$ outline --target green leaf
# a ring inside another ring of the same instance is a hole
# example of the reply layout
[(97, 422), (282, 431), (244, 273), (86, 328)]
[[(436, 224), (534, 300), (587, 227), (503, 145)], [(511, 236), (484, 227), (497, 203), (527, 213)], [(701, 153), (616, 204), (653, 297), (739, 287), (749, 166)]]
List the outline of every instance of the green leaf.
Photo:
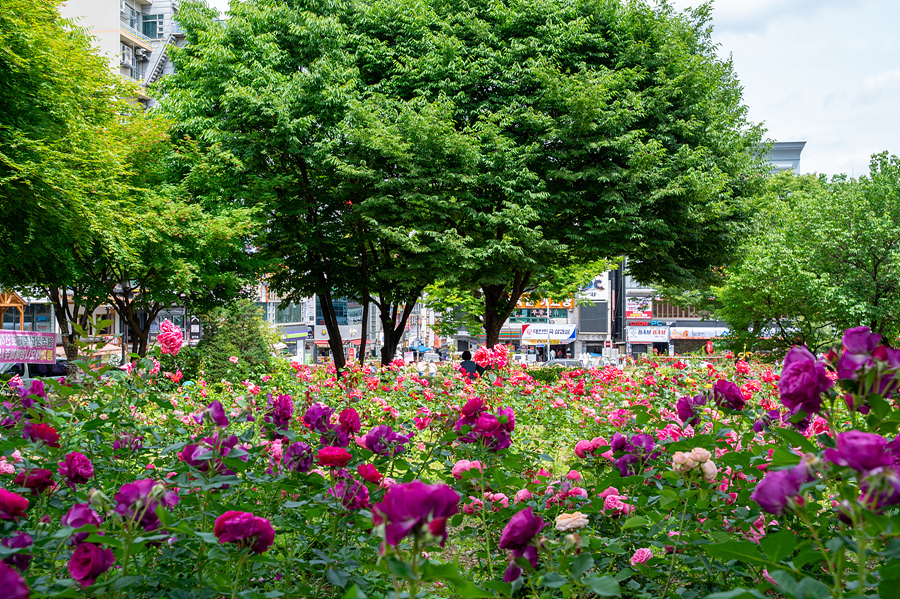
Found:
[(595, 576), (590, 576), (583, 580), (584, 584), (590, 588), (596, 594), (602, 596), (611, 596), (620, 597), (621, 595), (619, 584), (614, 577), (610, 576), (597, 577)]
[(768, 565), (769, 561), (764, 558), (760, 553), (755, 544), (749, 541), (727, 541), (729, 542), (705, 545), (706, 554), (713, 559), (718, 559), (726, 561), (735, 560), (761, 565)]
[(354, 584), (346, 591), (342, 597), (342, 599), (367, 599), (367, 595), (360, 589)]
[(349, 580), (349, 574), (343, 570), (337, 571), (330, 567), (326, 570), (326, 579), (332, 584), (343, 589)]
[(774, 563), (778, 563), (792, 554), (797, 544), (797, 538), (795, 532), (784, 530), (777, 533), (767, 535), (760, 540), (760, 545), (769, 559)]
[(561, 588), (566, 585), (569, 581), (567, 578), (555, 572), (550, 572), (544, 576), (542, 581), (542, 585), (548, 588), (555, 589)]
[(571, 575), (573, 579), (578, 580), (588, 571), (594, 566), (594, 559), (590, 554), (585, 552), (575, 558), (571, 565)]
[(754, 589), (749, 590), (741, 588), (736, 588), (728, 591), (714, 593), (704, 597), (704, 599), (766, 599), (766, 595)]
[(647, 526), (651, 523), (647, 518), (640, 516), (630, 516), (623, 524), (621, 529), (625, 530), (638, 527)]
[(386, 560), (389, 569), (391, 573), (401, 578), (408, 580), (416, 580), (415, 574), (409, 564), (390, 555)]

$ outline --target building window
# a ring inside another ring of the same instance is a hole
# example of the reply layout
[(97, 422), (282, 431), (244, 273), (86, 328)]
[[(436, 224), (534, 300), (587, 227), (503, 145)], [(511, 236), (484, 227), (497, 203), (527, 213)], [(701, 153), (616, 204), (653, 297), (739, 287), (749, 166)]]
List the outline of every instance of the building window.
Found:
[(701, 318), (702, 316), (696, 309), (689, 307), (680, 307), (673, 305), (666, 301), (662, 300), (657, 300), (653, 302), (653, 317), (661, 319), (669, 318), (680, 319), (688, 319)]
[(142, 26), (142, 34), (151, 39), (161, 39), (163, 35), (164, 16), (160, 14), (155, 15), (143, 15)]
[(283, 308), (276, 306), (275, 313), (275, 324), (301, 323), (305, 322), (305, 315), (306, 308), (305, 304), (297, 304), (292, 302)]

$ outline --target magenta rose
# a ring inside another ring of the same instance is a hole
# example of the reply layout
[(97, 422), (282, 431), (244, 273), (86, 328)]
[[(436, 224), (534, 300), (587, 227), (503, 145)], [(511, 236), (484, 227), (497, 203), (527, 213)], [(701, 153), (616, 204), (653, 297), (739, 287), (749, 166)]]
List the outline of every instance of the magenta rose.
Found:
[(275, 535), (274, 530), (268, 519), (254, 516), (251, 512), (229, 511), (218, 517), (214, 525), (214, 533), (221, 543), (234, 543), (241, 547), (249, 547), (254, 553), (263, 553), (272, 545)]
[(458, 513), (460, 496), (448, 486), (442, 484), (428, 485), (420, 481), (414, 481), (409, 483), (392, 486), (383, 497), (382, 501), (375, 505), (372, 510), (373, 523), (377, 527), (384, 526), (384, 537), (387, 544), (397, 546), (402, 539), (412, 534), (419, 534), (427, 530), (430, 535), (439, 538), (442, 547), (447, 538), (446, 519)]
[(58, 473), (67, 479), (70, 486), (74, 487), (77, 484), (85, 484), (94, 474), (93, 467), (89, 459), (79, 452), (71, 452), (65, 456), (64, 462), (59, 462)]
[[(61, 521), (62, 525), (77, 529), (87, 525), (93, 525), (98, 527), (102, 524), (102, 520), (98, 514), (86, 503), (82, 503), (73, 505), (66, 514), (62, 516)], [(88, 537), (90, 533), (86, 532), (76, 533), (72, 538), (74, 543), (80, 543), (85, 541)]]
[(99, 545), (85, 542), (77, 545), (69, 561), (68, 568), (71, 577), (80, 583), (83, 589), (95, 582), (98, 577), (110, 569), (115, 561), (113, 552), (108, 549), (103, 549)]
[[(23, 531), (17, 531), (12, 537), (4, 539), (0, 543), (4, 547), (15, 550), (21, 549), (25, 549), (33, 545), (33, 539), (29, 534)], [(5, 563), (15, 567), (23, 573), (27, 570), (34, 555), (24, 552), (18, 552), (3, 558)], [(3, 589), (2, 585), (0, 585), (0, 589)]]
[(541, 517), (534, 514), (532, 508), (528, 507), (514, 515), (503, 529), (499, 545), (500, 549), (509, 549), (515, 551), (521, 551), (528, 545), (546, 524)]
[(818, 413), (821, 408), (821, 394), (831, 387), (833, 383), (827, 376), (826, 367), (804, 346), (795, 346), (788, 353), (785, 359), (784, 366), (778, 386), (783, 404), (795, 414), (801, 409), (809, 415)]
[(27, 499), (17, 494), (0, 488), (0, 519), (7, 520), (25, 516), (25, 512), (28, 507), (29, 503)]
[(7, 599), (28, 599), (30, 595), (30, 591), (25, 582), (24, 578), (12, 567), (3, 562), (0, 562), (0, 588), (3, 592), (3, 596)]

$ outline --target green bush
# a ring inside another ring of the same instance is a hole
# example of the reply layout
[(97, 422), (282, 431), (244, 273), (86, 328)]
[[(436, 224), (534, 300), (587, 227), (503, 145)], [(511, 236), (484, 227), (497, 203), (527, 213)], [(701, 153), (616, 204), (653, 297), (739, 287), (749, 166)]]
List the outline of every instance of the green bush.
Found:
[[(196, 353), (201, 356), (200, 368), (208, 382), (226, 380), (234, 383), (265, 373), (272, 361), (273, 344), (278, 340), (277, 333), (262, 318), (261, 310), (249, 300), (241, 300), (201, 316), (204, 324), (204, 335), (196, 349)], [(234, 357), (238, 358), (236, 364), (230, 360)]]

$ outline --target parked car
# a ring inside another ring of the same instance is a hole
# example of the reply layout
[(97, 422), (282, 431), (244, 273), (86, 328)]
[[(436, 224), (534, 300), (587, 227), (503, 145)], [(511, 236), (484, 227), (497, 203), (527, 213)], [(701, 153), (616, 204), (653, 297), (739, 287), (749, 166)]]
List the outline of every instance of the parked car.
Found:
[(23, 382), (27, 385), (33, 380), (37, 378), (56, 378), (66, 376), (68, 371), (68, 363), (66, 359), (58, 358), (54, 364), (3, 363), (0, 363), (0, 380), (7, 381), (18, 375)]
[(551, 359), (545, 365), (553, 367), (572, 368), (584, 368), (584, 365), (582, 361), (578, 359)]

